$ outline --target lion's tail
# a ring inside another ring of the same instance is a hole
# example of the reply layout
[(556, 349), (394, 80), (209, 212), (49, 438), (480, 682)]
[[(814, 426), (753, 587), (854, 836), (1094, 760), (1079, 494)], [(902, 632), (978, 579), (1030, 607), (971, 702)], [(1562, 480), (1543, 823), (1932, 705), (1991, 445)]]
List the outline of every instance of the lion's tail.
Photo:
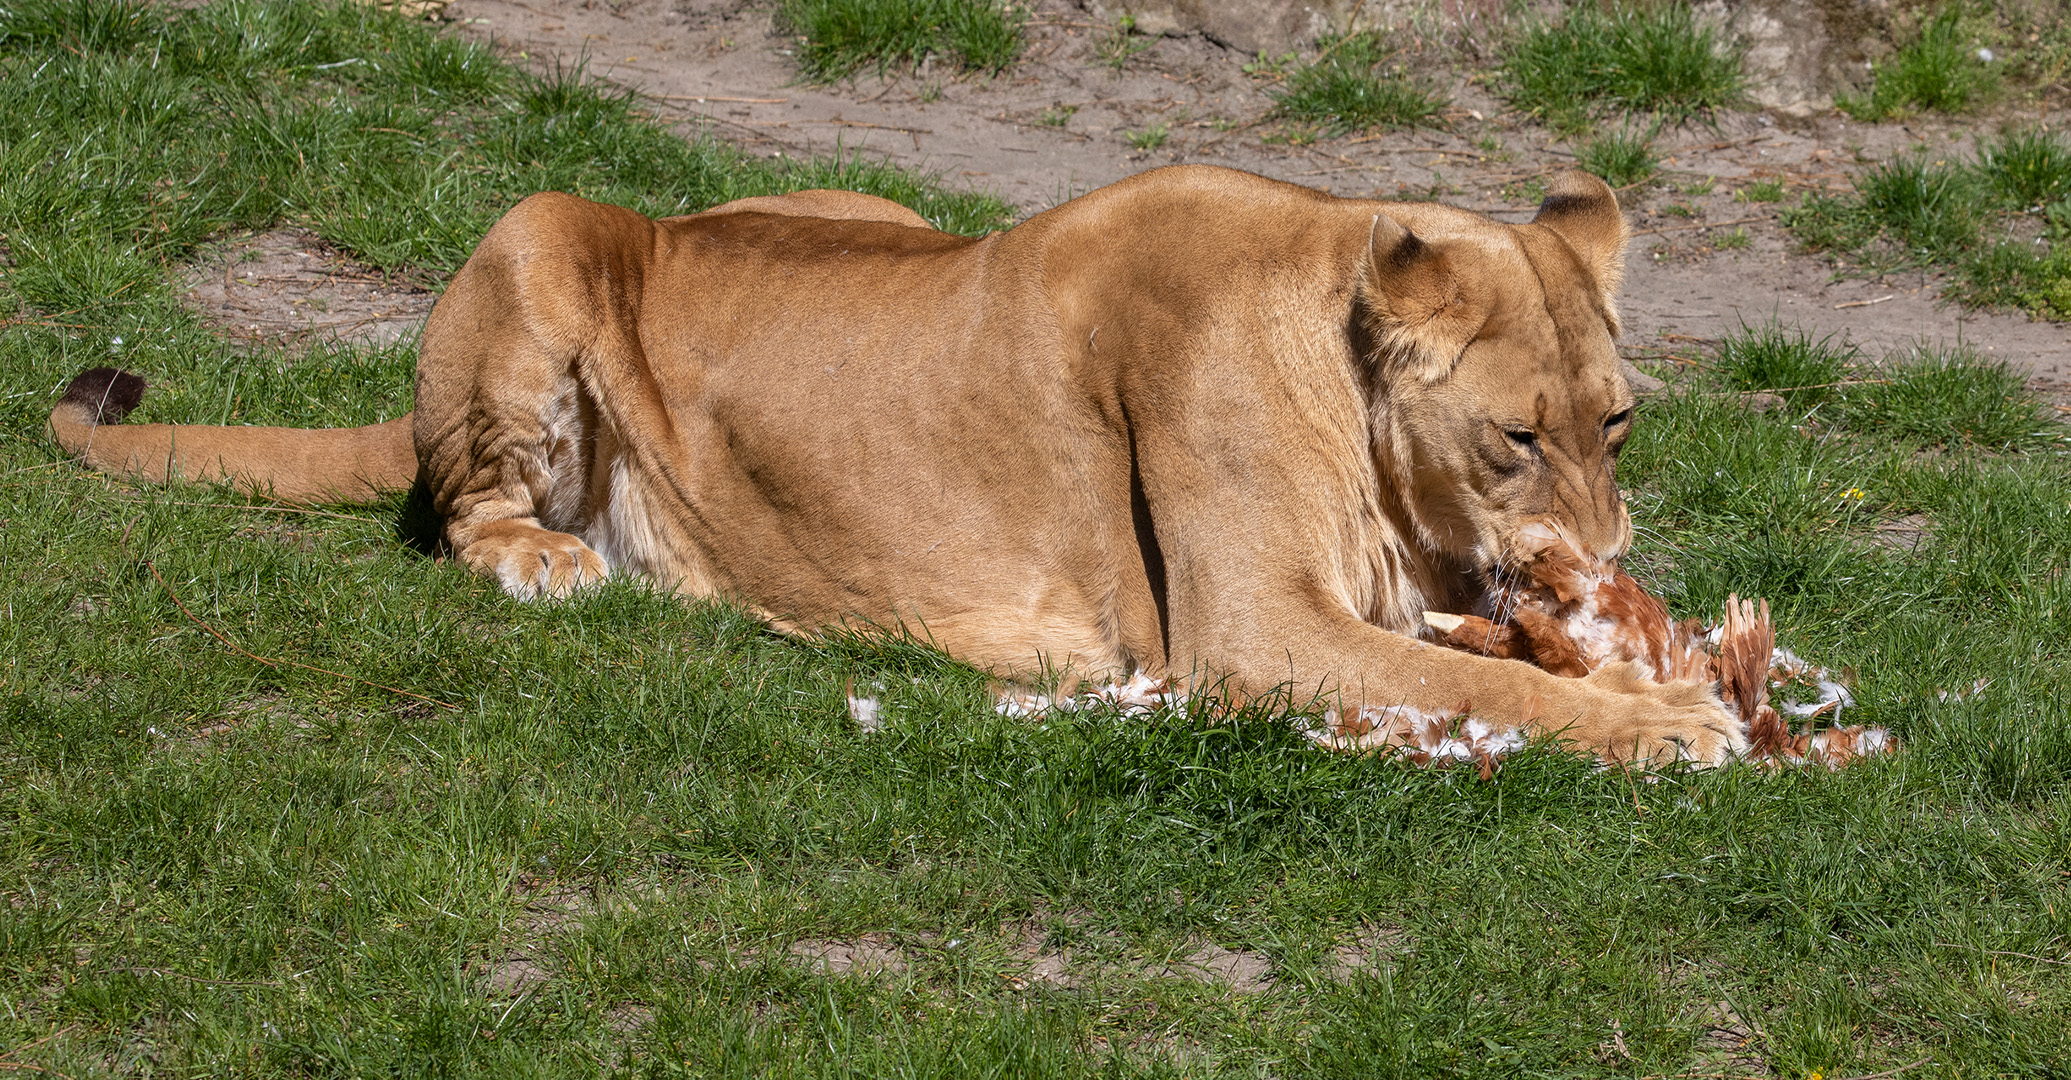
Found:
[(104, 367), (87, 370), (75, 377), (50, 415), (50, 429), (61, 446), (96, 470), (157, 481), (169, 478), (232, 482), (236, 487), (290, 502), (360, 501), (386, 491), (410, 488), (418, 472), (410, 416), (361, 428), (330, 429), (152, 424), (122, 425), (118, 422), (141, 402), (146, 382), (135, 374)]

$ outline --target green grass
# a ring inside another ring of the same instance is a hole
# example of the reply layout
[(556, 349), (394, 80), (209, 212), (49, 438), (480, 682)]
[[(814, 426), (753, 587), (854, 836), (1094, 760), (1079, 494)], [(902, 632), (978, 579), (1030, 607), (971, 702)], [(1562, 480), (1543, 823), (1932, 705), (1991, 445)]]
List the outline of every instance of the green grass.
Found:
[(1966, 112), (1997, 88), (1998, 78), (1993, 68), (1975, 56), (1975, 48), (1962, 28), (1962, 8), (1952, 4), (1924, 25), (1915, 39), (1899, 49), (1889, 61), (1875, 67), (1873, 87), (1865, 96), (1839, 98), (1838, 106), (1861, 120), (1880, 121), (1908, 115), (1922, 110), (1950, 113)]
[(1647, 5), (1573, 6), (1561, 20), (1530, 27), (1508, 45), (1498, 86), (1513, 104), (1569, 132), (1585, 129), (1594, 117), (1648, 112), (1670, 122), (1682, 122), (1740, 102), (1745, 87), (1739, 52), (1679, 2)]
[(2071, 198), (2071, 147), (2058, 135), (2041, 129), (2027, 128), (2011, 132), (1981, 149), (1976, 169), (2005, 204), (2015, 207), (2042, 209)]
[[(0, 1041), (10, 1071), (100, 1076), (1505, 1077), (1718, 1074), (1748, 1054), (1771, 1076), (1913, 1073), (2050, 1078), (2071, 1069), (2071, 902), (2071, 736), (2061, 719), (2071, 621), (2071, 467), (2056, 437), (1982, 448), (1991, 377), (1924, 375), (1887, 427), (1743, 408), (1734, 395), (1685, 392), (1648, 399), (1620, 467), (1641, 533), (1634, 566), (1686, 616), (1716, 611), (1729, 590), (1773, 599), (1786, 644), (1860, 675), (1858, 720), (1893, 725), (1906, 753), (1838, 775), (1730, 770), (1636, 778), (1542, 749), (1512, 757), (1495, 779), (1313, 751), (1282, 717), (1248, 711), (1216, 724), (1097, 711), (1035, 723), (994, 714), (985, 676), (912, 644), (779, 639), (725, 605), (691, 605), (621, 581), (567, 604), (527, 605), (397, 539), (405, 501), (292, 513), (208, 487), (133, 486), (78, 471), (40, 433), (54, 395), (78, 368), (116, 361), (155, 380), (142, 419), (357, 424), (408, 408), (413, 346), (241, 352), (176, 301), (181, 259), (222, 230), (293, 221), (437, 283), (522, 184), (569, 187), (661, 212), (802, 182), (855, 181), (979, 229), (1000, 207), (865, 165), (767, 163), (668, 135), (614, 95), (572, 78), (534, 82), (426, 28), (355, 7), (221, 2), (189, 11), (73, 2), (11, 9), (0, 25), (0, 218), (11, 321), (0, 334)], [(1159, 974), (1163, 960), (1207, 941), (1265, 958), (1277, 980), (1256, 994)], [(870, 934), (899, 949), (905, 967), (872, 977), (824, 974), (786, 959), (793, 945)], [(1016, 980), (1027, 940), (1074, 951), (1075, 987)], [(865, 736), (843, 706), (849, 684), (883, 686), (887, 728)], [(1917, 551), (1876, 544), (1876, 524), (1904, 514), (1930, 523)], [(1729, 1051), (1706, 1035), (1721, 1000), (1746, 1020), (1750, 1045)], [(258, 662), (195, 626), (174, 599), (246, 649), (351, 676)], [(1332, 952), (1365, 939), (1381, 957), (1348, 974)], [(521, 957), (541, 978), (520, 988), (489, 978)], [(1982, 695), (1939, 698), (1984, 676)]]
[(1781, 217), (1805, 248), (1831, 253), (1869, 272), (1934, 267), (1951, 273), (1953, 296), (1970, 304), (2016, 306), (2042, 317), (2071, 320), (2071, 148), (2059, 133), (2022, 128), (1983, 144), (1975, 161), (1914, 154), (1876, 165), (1855, 176), (1853, 194), (1813, 195)]
[(1832, 335), (1815, 339), (1800, 329), (1773, 321), (1740, 328), (1718, 344), (1711, 373), (1723, 389), (1746, 394), (1768, 393), (1781, 397), (1793, 415), (1816, 415), (1866, 436), (1920, 449), (1975, 449), (1996, 452), (2047, 449), (2065, 436), (2062, 426), (2045, 420), (2020, 377), (2000, 362), (1984, 360), (1967, 348), (1914, 346), (1871, 363), (1856, 346)]
[(1782, 201), (1785, 195), (1785, 187), (1783, 181), (1776, 179), (1751, 181), (1739, 189), (1735, 194), (1735, 198), (1739, 201), (1751, 203), (1766, 203)]
[(2071, 73), (2071, 11), (2048, 0), (2018, 0), (2001, 8), (2007, 17), (1998, 41), (1986, 43), (1997, 46), (2014, 45), (2005, 82), (2021, 89), (2034, 100), (2045, 100), (2050, 88), (2060, 86)]
[(1598, 176), (1615, 188), (1629, 188), (1650, 180), (1658, 171), (1660, 162), (1652, 148), (1651, 134), (1629, 130), (1604, 132), (1580, 144), (1576, 156), (1577, 164), (1584, 170)]
[(1834, 396), (1838, 386), (1858, 359), (1858, 349), (1829, 336), (1815, 340), (1801, 330), (1772, 322), (1743, 327), (1720, 342), (1715, 358), (1716, 372), (1726, 388), (1745, 393), (1772, 393), (1783, 397), (1791, 407), (1803, 410), (1818, 406)]
[(1162, 122), (1156, 122), (1139, 131), (1125, 133), (1125, 139), (1134, 148), (1141, 151), (1147, 151), (1162, 147), (1169, 139), (1168, 125)]
[(1957, 297), (1980, 304), (2002, 304), (2018, 306), (2035, 315), (2063, 322), (2071, 322), (2071, 251), (2062, 244), (2066, 230), (2059, 228), (2057, 246), (2047, 254), (2036, 251), (2032, 246), (2010, 242), (1998, 244), (1964, 266), (1955, 290)]
[(1976, 236), (1983, 210), (1974, 177), (1960, 167), (1929, 161), (1923, 156), (1908, 156), (1872, 168), (1857, 177), (1857, 189), (1866, 213), (1910, 254), (1932, 259), (1949, 257)]
[(1020, 54), (1026, 10), (992, 0), (781, 0), (777, 9), (779, 24), (799, 36), (797, 59), (807, 78), (827, 82), (846, 77), (866, 67), (881, 73), (893, 67), (916, 67), (932, 55), (960, 69), (992, 73), (1004, 70)]
[[(639, 118), (640, 102), (627, 93), (586, 81), (577, 70), (537, 79), (504, 65), (479, 46), (425, 33), (405, 21), (299, 3), (222, 2), (185, 13), (103, 0), (23, 0), (0, 12), (6, 84), (0, 94), (0, 224), (15, 263), (8, 284), (17, 302), (42, 311), (86, 313), (72, 322), (159, 326), (185, 317), (169, 292), (163, 265), (224, 230), (296, 221), (377, 266), (446, 271), (456, 268), (488, 225), (524, 193), (557, 188), (657, 215), (693, 211), (731, 198), (811, 186), (855, 187), (904, 201), (946, 228), (970, 231), (1000, 225), (1006, 208), (995, 199), (955, 193), (861, 157), (761, 163), (710, 139), (687, 140)], [(78, 41), (106, 41), (106, 48), (84, 51)]]
[(1327, 37), (1320, 41), (1317, 59), (1288, 71), (1281, 89), (1271, 92), (1277, 114), (1299, 125), (1309, 125), (1335, 136), (1380, 127), (1399, 128), (1432, 125), (1447, 102), (1444, 96), (1424, 86), (1400, 67), (1385, 67), (1392, 51), (1378, 35), (1363, 33), (1342, 37)]
[(1946, 448), (1974, 447), (1997, 452), (2027, 448), (2061, 438), (2061, 426), (2043, 421), (2020, 376), (1998, 362), (1988, 362), (1963, 349), (1916, 348), (1888, 359), (1874, 379), (1848, 388), (1843, 395), (1842, 421), (1855, 429), (1912, 445)]

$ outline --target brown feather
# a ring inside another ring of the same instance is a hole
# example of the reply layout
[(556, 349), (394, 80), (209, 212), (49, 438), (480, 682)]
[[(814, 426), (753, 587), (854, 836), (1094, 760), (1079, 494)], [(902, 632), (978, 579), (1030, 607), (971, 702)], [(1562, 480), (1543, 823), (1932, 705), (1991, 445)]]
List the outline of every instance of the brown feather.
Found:
[(1509, 623), (1498, 624), (1477, 616), (1464, 616), (1460, 625), (1446, 635), (1445, 642), (1449, 647), (1503, 659), (1529, 659), (1532, 654), (1529, 643), (1517, 626)]
[(1521, 605), (1515, 610), (1513, 617), (1529, 641), (1533, 657), (1539, 666), (1550, 673), (1565, 677), (1582, 677), (1589, 673), (1577, 644), (1568, 636), (1565, 625), (1554, 617), (1533, 607)]

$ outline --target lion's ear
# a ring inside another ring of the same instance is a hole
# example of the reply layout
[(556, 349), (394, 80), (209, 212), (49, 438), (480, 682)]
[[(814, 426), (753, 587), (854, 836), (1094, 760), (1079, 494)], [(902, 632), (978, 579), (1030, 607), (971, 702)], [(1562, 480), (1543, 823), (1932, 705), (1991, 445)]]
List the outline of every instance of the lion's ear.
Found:
[(1482, 318), (1467, 301), (1462, 281), (1444, 250), (1427, 243), (1385, 213), (1374, 215), (1364, 302), (1370, 328), (1382, 348), (1384, 362), (1406, 365), (1425, 381), (1445, 376), (1481, 326)]
[(1616, 311), (1612, 303), (1621, 281), (1629, 232), (1613, 190), (1599, 177), (1571, 169), (1555, 176), (1533, 221), (1560, 236), (1590, 270), (1601, 293), (1607, 311)]

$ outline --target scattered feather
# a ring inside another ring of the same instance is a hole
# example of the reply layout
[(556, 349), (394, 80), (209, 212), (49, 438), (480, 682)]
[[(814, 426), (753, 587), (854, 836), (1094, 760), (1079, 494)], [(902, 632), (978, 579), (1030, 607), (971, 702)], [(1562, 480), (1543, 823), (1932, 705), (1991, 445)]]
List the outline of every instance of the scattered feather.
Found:
[(1169, 707), (1183, 715), (1187, 712), (1187, 697), (1175, 691), (1169, 681), (1138, 671), (1127, 680), (1088, 690), (1044, 694), (1024, 687), (1002, 686), (995, 689), (995, 712), (1008, 717), (1036, 717), (1052, 712), (1076, 712), (1103, 705), (1116, 707), (1127, 713), (1150, 712)]
[(881, 697), (871, 693), (858, 693), (854, 683), (850, 682), (845, 690), (848, 710), (860, 733), (866, 735), (877, 733), (886, 727), (886, 719)]
[[(1896, 751), (1897, 743), (1884, 728), (1838, 726), (1838, 717), (1855, 702), (1843, 679), (1776, 644), (1769, 603), (1730, 596), (1722, 619), (1716, 626), (1672, 619), (1665, 605), (1615, 564), (1586, 559), (1558, 526), (1538, 525), (1524, 530), (1534, 558), (1493, 591), (1485, 611), (1475, 614), (1426, 611), (1423, 618), (1433, 637), (1453, 648), (1499, 658), (1525, 660), (1559, 676), (1580, 677), (1611, 663), (1630, 662), (1655, 682), (1714, 682), (1727, 709), (1747, 727), (1750, 760), (1767, 765), (1816, 765), (1831, 768)], [(1523, 725), (1499, 725), (1474, 715), (1465, 702), (1449, 713), (1407, 706), (1365, 707), (1351, 713), (1328, 710), (1304, 732), (1315, 745), (1342, 752), (1387, 752), (1421, 765), (1474, 764), (1484, 779), (1492, 777), (1501, 758), (1527, 744)], [(1005, 716), (1027, 717), (1106, 706), (1134, 713), (1164, 710), (1187, 716), (1189, 701), (1167, 681), (1139, 671), (1129, 679), (1096, 688), (1048, 695), (1017, 688), (1000, 691), (994, 708)], [(1805, 730), (1795, 732), (1785, 715), (1807, 722)], [(1526, 722), (1537, 718), (1537, 707), (1527, 707)]]

